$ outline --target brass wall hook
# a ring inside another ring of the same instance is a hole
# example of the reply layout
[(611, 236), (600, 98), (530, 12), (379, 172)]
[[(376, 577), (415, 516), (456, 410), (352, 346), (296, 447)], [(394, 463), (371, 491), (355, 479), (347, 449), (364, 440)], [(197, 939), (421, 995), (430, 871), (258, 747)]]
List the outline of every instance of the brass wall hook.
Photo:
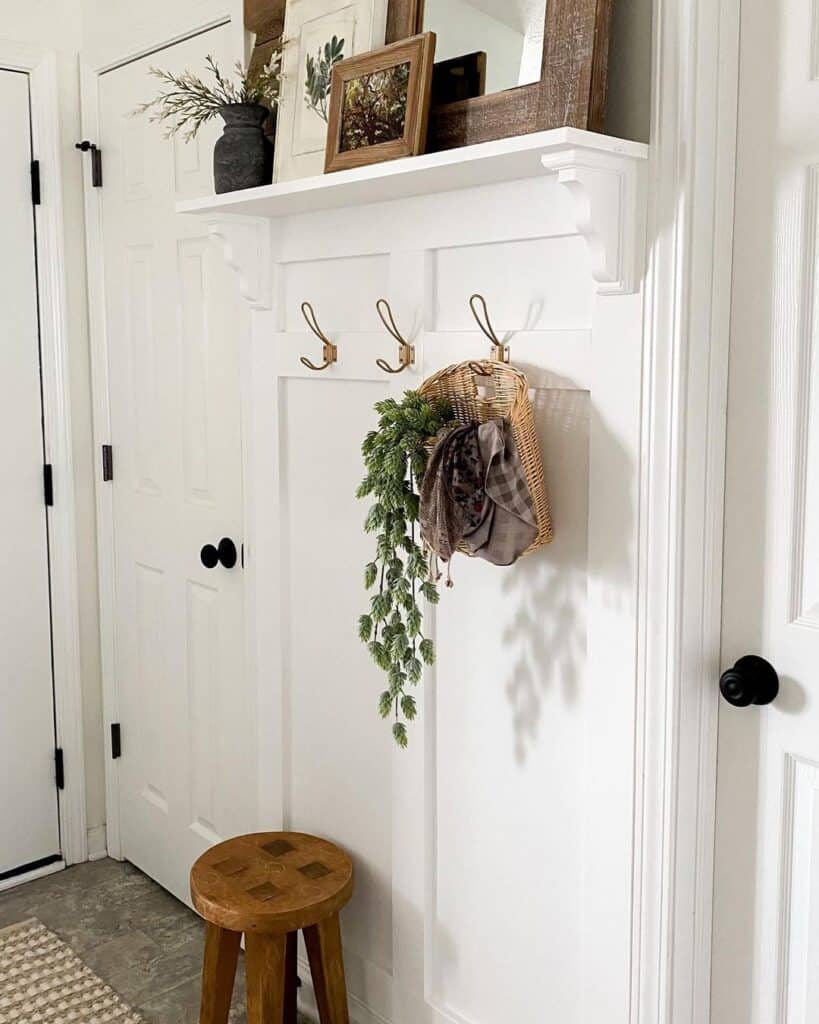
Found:
[(306, 368), (318, 372), (326, 369), (337, 361), (338, 357), (337, 346), (330, 341), (319, 326), (312, 305), (306, 301), (301, 304), (302, 314), (309, 328), (323, 343), (323, 363), (317, 366), (308, 358), (301, 356), (300, 361)]
[[(475, 293), (470, 297), (469, 304), (474, 317), (480, 329), (493, 345), (492, 359), (505, 363), (510, 363), (509, 346), (499, 339), (491, 323), (485, 298), (480, 293)], [(483, 321), (476, 307), (476, 303), (480, 303), (482, 309)]]
[(398, 329), (388, 300), (382, 298), (377, 301), (376, 309), (381, 320), (387, 330), (399, 344), (399, 366), (395, 368), (391, 367), (383, 358), (376, 359), (376, 365), (383, 371), (390, 374), (402, 373), (408, 367), (415, 364), (415, 347), (407, 342)]

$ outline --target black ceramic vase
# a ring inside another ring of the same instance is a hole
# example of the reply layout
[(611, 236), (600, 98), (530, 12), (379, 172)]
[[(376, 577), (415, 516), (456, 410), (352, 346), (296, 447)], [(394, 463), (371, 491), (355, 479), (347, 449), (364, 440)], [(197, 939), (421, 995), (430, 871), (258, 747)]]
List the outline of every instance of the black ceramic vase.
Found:
[(225, 123), (222, 136), (215, 143), (213, 160), (215, 192), (218, 194), (270, 184), (272, 180), (274, 146), (264, 133), (264, 125), (270, 113), (266, 107), (254, 104), (224, 105), (219, 111)]

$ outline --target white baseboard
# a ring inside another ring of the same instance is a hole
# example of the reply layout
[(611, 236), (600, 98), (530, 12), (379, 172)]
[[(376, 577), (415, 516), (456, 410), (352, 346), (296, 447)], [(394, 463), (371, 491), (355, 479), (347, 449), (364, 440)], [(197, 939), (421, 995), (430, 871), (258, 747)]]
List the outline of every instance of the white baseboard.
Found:
[[(319, 1016), (308, 962), (299, 957), (298, 964), (298, 974), (302, 984), (298, 991), (298, 1011), (313, 1024), (318, 1024)], [(348, 1000), (351, 1024), (390, 1024), (385, 1018), (371, 1009), (357, 997), (348, 993)]]
[(88, 861), (95, 861), (103, 859), (108, 856), (106, 832), (105, 824), (92, 828), (88, 829)]

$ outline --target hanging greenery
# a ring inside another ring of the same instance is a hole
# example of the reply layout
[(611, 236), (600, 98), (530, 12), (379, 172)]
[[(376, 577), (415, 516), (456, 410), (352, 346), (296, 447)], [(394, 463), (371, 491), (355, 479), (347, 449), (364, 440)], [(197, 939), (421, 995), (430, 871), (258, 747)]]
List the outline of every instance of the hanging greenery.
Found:
[(423, 664), (432, 665), (435, 655), (433, 641), (422, 634), (421, 598), (435, 605), (439, 597), (436, 583), (430, 578), (427, 557), (416, 536), (419, 508), (418, 488), (427, 464), (426, 442), (443, 428), (456, 425), (450, 405), (442, 400), (429, 400), (410, 390), (400, 402), (390, 397), (374, 405), (379, 417), (378, 429), (367, 434), (362, 446), (366, 472), (356, 496), (375, 498), (365, 521), (365, 531), (376, 534), (376, 558), (365, 567), (365, 587), (376, 591), (371, 598), (371, 610), (359, 619), (359, 635), (378, 667), (386, 673), (389, 685), (380, 697), (379, 710), (384, 719), (394, 713), (393, 736), (400, 747), (407, 747), (407, 723), (416, 717), (416, 700), (407, 690), (420, 682)]

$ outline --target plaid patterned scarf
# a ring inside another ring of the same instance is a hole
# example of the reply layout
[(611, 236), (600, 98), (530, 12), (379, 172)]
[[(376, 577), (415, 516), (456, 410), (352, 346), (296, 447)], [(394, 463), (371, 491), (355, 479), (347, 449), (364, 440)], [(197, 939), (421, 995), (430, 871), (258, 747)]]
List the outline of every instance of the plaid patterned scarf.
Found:
[(471, 553), (496, 565), (512, 565), (537, 537), (538, 527), (534, 506), (510, 425), (507, 420), (497, 419), (480, 424), (477, 432), (481, 455), (485, 469), (484, 487), (487, 499), (482, 522), (475, 530), (464, 532), (463, 543)]
[(422, 538), (433, 553), (448, 563), (461, 543), (472, 554), (498, 565), (511, 565), (532, 543), (538, 532), (537, 521), (531, 497), (509, 423), (498, 419), (477, 426), (473, 424), (454, 428), (442, 433), (430, 458), (421, 486), (419, 514)]

